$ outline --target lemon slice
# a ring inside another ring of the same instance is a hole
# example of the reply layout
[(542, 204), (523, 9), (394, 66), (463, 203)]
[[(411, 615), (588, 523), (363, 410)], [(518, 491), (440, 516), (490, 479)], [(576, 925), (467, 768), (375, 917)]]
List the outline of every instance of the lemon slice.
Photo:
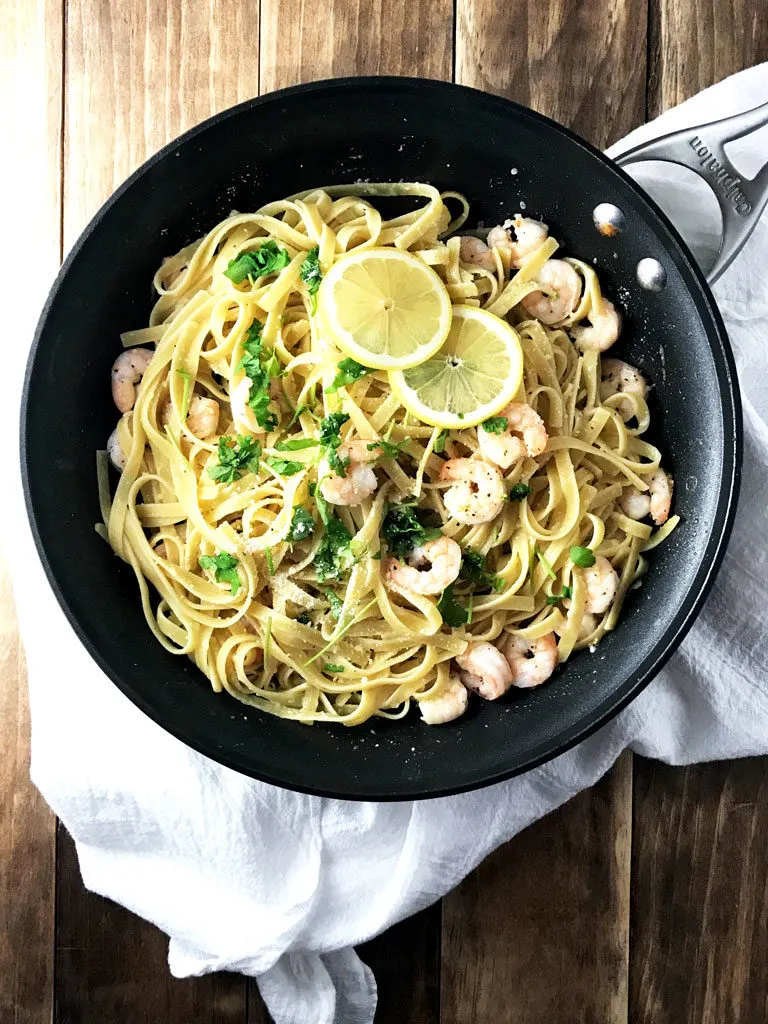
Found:
[(513, 399), (521, 383), (523, 371), (523, 356), (517, 332), (506, 322), (485, 310), (465, 305), (455, 305), (448, 337), (440, 350), (429, 359), (411, 368), (389, 372), (390, 385), (404, 406), (421, 420), (434, 426), (458, 429), (475, 425), (498, 412)]
[(449, 331), (452, 313), (451, 301), (445, 286), (437, 274), (418, 257), (408, 252), (389, 248), (370, 248), (344, 256), (335, 263), (325, 277), (318, 293), (318, 312), (321, 328), (327, 331), (332, 341), (348, 355), (365, 365), (381, 369), (399, 369), (411, 367), (427, 359), (441, 347)]

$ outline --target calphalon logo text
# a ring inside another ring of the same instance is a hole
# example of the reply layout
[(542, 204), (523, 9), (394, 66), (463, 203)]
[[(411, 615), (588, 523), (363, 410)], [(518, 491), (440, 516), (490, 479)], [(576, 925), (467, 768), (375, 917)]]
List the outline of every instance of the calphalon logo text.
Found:
[(740, 189), (741, 181), (739, 177), (730, 174), (717, 158), (713, 156), (709, 148), (697, 135), (691, 139), (690, 144), (700, 158), (699, 163), (706, 170), (711, 171), (714, 184), (719, 187), (723, 195), (740, 215), (747, 215), (752, 209), (752, 205)]

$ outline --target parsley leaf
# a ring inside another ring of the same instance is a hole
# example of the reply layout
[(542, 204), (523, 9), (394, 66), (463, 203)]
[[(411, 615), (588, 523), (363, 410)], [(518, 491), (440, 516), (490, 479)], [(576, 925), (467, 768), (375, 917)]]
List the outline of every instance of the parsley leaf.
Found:
[(335, 393), (339, 387), (345, 387), (371, 373), (374, 372), (374, 369), (363, 365), (352, 358), (345, 358), (340, 361), (338, 365), (338, 371), (331, 385), (326, 391), (327, 394)]
[(433, 449), (435, 453), (440, 454), (444, 453), (447, 441), (449, 438), (449, 432), (446, 430), (441, 430), (436, 439)]
[(259, 469), (259, 462), (261, 454), (261, 446), (259, 441), (253, 438), (240, 435), (235, 442), (231, 436), (222, 436), (218, 443), (218, 464), (208, 469), (209, 476), (216, 481), (229, 484), (234, 482), (240, 478), (246, 470), (257, 473)]
[(467, 548), (463, 550), (459, 578), (467, 581), (480, 588), (491, 588), (499, 593), (504, 587), (504, 579), (486, 570), (486, 557), (479, 552), (471, 548)]
[(533, 553), (537, 557), (544, 567), (547, 573), (553, 580), (556, 579), (556, 575), (551, 564), (543, 554), (539, 551), (538, 547), (534, 546)]
[(327, 663), (324, 666), (324, 671), (331, 673), (343, 673), (344, 669), (343, 666)]
[(319, 246), (314, 246), (307, 254), (300, 268), (300, 275), (301, 279), (307, 286), (309, 294), (312, 298), (312, 313), (315, 312), (317, 303), (316, 294), (322, 280), (322, 274), (319, 262)]
[(572, 588), (568, 586), (564, 586), (561, 594), (548, 596), (546, 598), (546, 605), (556, 605), (560, 600), (572, 598)]
[(247, 332), (243, 345), (244, 354), (236, 368), (242, 368), (251, 382), (249, 391), (248, 404), (253, 411), (259, 426), (268, 431), (273, 429), (277, 424), (277, 416), (269, 410), (269, 385), (271, 378), (279, 375), (280, 367), (274, 352), (264, 352), (262, 338), (263, 323), (254, 318)]
[(310, 537), (314, 532), (315, 525), (312, 515), (302, 505), (294, 506), (292, 518), (287, 538), (288, 542), (297, 542), (302, 541)]
[(198, 563), (203, 570), (215, 570), (215, 581), (229, 583), (232, 596), (236, 595), (241, 585), (241, 581), (237, 569), (239, 561), (227, 552), (221, 552), (213, 556), (201, 555)]
[(518, 483), (513, 485), (508, 493), (508, 501), (521, 501), (530, 494), (532, 493), (532, 488), (526, 484), (522, 483)]
[(242, 252), (230, 261), (224, 273), (233, 283), (238, 284), (247, 278), (256, 279), (269, 274), (275, 273), (287, 266), (290, 262), (290, 257), (287, 250), (278, 246), (274, 240), (267, 240), (258, 249)]
[(458, 602), (453, 593), (453, 584), (450, 584), (443, 592), (437, 605), (437, 608), (446, 624), (453, 628), (457, 628), (465, 624), (468, 619), (468, 611)]
[(351, 535), (342, 521), (335, 516), (320, 493), (316, 491), (315, 499), (325, 530), (313, 563), (318, 581), (322, 583), (327, 579), (339, 580), (342, 576), (354, 563), (354, 556), (351, 550)]
[(389, 505), (382, 524), (382, 534), (392, 552), (400, 559), (404, 558), (414, 547), (422, 545), (427, 541), (436, 539), (442, 535), (440, 529), (425, 526), (423, 519), (428, 513), (419, 509), (413, 504)]
[(496, 434), (500, 434), (504, 432), (508, 429), (508, 419), (504, 416), (495, 416), (489, 418), (482, 423), (482, 426), (485, 431)]
[(350, 462), (350, 458), (340, 458), (337, 449), (341, 446), (340, 427), (350, 419), (349, 415), (342, 412), (335, 412), (323, 418), (320, 423), (319, 434), (321, 444), (325, 450), (325, 454), (331, 470), (341, 477), (346, 476), (346, 470)]
[(319, 440), (312, 438), (299, 438), (280, 442), (275, 445), (275, 451), (298, 451), (307, 449), (319, 445)]
[(587, 547), (577, 546), (572, 546), (569, 553), (571, 560), (574, 564), (583, 568), (588, 568), (595, 564), (596, 559), (591, 549)]
[(406, 437), (400, 442), (393, 443), (386, 439), (386, 438), (367, 444), (367, 450), (373, 451), (378, 447), (381, 451), (380, 459), (396, 459), (401, 453), (405, 445), (410, 442), (410, 437)]
[(265, 547), (265, 558), (269, 575), (271, 577), (275, 575), (275, 569), (271, 551), (271, 547)]
[(331, 614), (334, 619), (339, 620), (341, 616), (343, 608), (343, 602), (334, 591), (327, 587), (324, 592), (329, 601)]
[(301, 462), (288, 460), (270, 456), (264, 459), (266, 464), (270, 466), (276, 474), (283, 476), (291, 476), (305, 469), (305, 465)]

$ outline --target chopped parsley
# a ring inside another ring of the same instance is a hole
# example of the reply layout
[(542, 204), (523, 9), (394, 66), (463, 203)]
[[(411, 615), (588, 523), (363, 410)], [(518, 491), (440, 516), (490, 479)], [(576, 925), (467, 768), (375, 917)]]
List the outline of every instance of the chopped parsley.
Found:
[(508, 419), (504, 416), (495, 416), (489, 418), (482, 423), (482, 426), (485, 431), (496, 434), (500, 434), (504, 432), (508, 429)]
[(382, 534), (387, 543), (389, 548), (398, 558), (402, 559), (414, 548), (441, 536), (441, 530), (424, 525), (423, 519), (428, 513), (417, 508), (414, 502), (397, 505), (390, 505), (387, 511), (382, 524)]
[(378, 447), (381, 452), (380, 459), (395, 459), (401, 454), (404, 447), (411, 440), (408, 436), (401, 441), (394, 443), (385, 438), (371, 443), (367, 444), (367, 450), (373, 451)]
[(447, 441), (449, 438), (449, 432), (446, 430), (441, 430), (436, 439), (433, 449), (435, 453), (440, 454), (444, 453)]
[(552, 579), (556, 579), (556, 575), (551, 564), (535, 545), (534, 548), (534, 553), (544, 567), (547, 573)]
[(237, 569), (239, 561), (227, 552), (221, 552), (213, 556), (203, 555), (199, 556), (199, 564), (202, 569), (215, 571), (215, 582), (229, 583), (232, 596), (236, 595), (241, 585), (241, 581)]
[(450, 584), (443, 592), (437, 605), (437, 608), (446, 624), (452, 628), (457, 628), (467, 623), (469, 617), (469, 613), (458, 601), (455, 597), (453, 591), (453, 584)]
[(287, 538), (288, 542), (297, 542), (305, 540), (311, 536), (314, 532), (315, 525), (312, 515), (301, 504), (294, 507), (290, 526)]
[(342, 412), (335, 412), (323, 418), (320, 423), (319, 434), (320, 442), (324, 449), (327, 460), (332, 471), (342, 478), (346, 475), (346, 470), (350, 462), (350, 458), (341, 458), (337, 452), (341, 444), (340, 427), (350, 419), (349, 415)]
[(272, 468), (275, 473), (282, 476), (291, 476), (305, 469), (305, 465), (301, 462), (288, 460), (270, 456), (264, 459), (266, 464)]
[(343, 608), (343, 602), (334, 591), (327, 587), (324, 592), (329, 601), (331, 614), (334, 619), (339, 620), (341, 616)]
[(281, 441), (275, 445), (275, 451), (298, 451), (307, 449), (319, 445), (319, 440), (312, 438), (299, 438), (286, 441)]
[(521, 501), (530, 494), (532, 493), (532, 488), (526, 484), (522, 483), (517, 483), (511, 487), (508, 493), (508, 501)]
[(327, 663), (324, 666), (324, 671), (330, 673), (334, 673), (338, 674), (344, 672), (344, 668), (343, 666)]
[(246, 470), (254, 473), (258, 472), (261, 453), (261, 446), (259, 441), (251, 437), (239, 435), (236, 441), (230, 436), (222, 436), (218, 443), (218, 464), (208, 469), (209, 476), (217, 482), (231, 484), (240, 478)]
[(243, 346), (244, 354), (238, 365), (238, 369), (242, 368), (251, 382), (247, 404), (252, 410), (259, 426), (268, 431), (273, 430), (277, 423), (277, 416), (269, 410), (269, 380), (280, 375), (280, 366), (274, 352), (266, 353), (263, 349), (262, 334), (263, 324), (255, 318), (248, 329)]
[(241, 252), (229, 262), (224, 274), (235, 284), (240, 284), (247, 278), (252, 281), (261, 277), (277, 272), (287, 266), (290, 262), (290, 257), (287, 250), (278, 246), (274, 240), (267, 240), (258, 249)]
[(569, 553), (572, 562), (576, 565), (583, 568), (588, 568), (594, 565), (596, 560), (594, 555), (591, 549), (587, 547), (577, 546), (572, 546)]
[(548, 596), (546, 598), (546, 605), (554, 605), (562, 600), (572, 598), (572, 588), (568, 586), (564, 586), (561, 594)]
[(315, 313), (317, 303), (316, 294), (322, 280), (322, 274), (319, 262), (319, 246), (314, 246), (307, 254), (300, 268), (300, 275), (301, 279), (307, 286), (308, 292), (312, 299), (312, 305), (311, 312)]
[(329, 579), (339, 580), (351, 567), (355, 560), (351, 548), (351, 535), (342, 521), (335, 516), (320, 493), (316, 491), (315, 498), (325, 532), (319, 546), (313, 563), (318, 581), (322, 583)]
[(265, 558), (268, 570), (270, 577), (275, 576), (275, 569), (271, 551), (271, 547), (265, 547)]
[(345, 387), (371, 373), (374, 372), (374, 369), (363, 365), (352, 358), (345, 358), (340, 361), (338, 365), (338, 371), (330, 387), (326, 390), (326, 394), (331, 394), (336, 392), (339, 387)]
[(311, 619), (310, 615), (308, 611), (304, 610), (299, 613), (296, 617), (295, 621), (303, 625), (311, 626)]
[(467, 548), (463, 550), (459, 578), (471, 583), (477, 588), (490, 588), (498, 592), (504, 588), (504, 581), (501, 577), (490, 572), (486, 568), (486, 557), (479, 552), (471, 548)]

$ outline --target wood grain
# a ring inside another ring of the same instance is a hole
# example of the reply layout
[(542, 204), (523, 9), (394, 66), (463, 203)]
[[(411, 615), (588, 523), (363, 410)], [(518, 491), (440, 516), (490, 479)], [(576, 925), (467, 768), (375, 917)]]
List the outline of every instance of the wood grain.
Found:
[(73, 841), (60, 825), (57, 868), (57, 956), (55, 1024), (195, 1024), (245, 1024), (246, 982), (242, 976), (229, 974), (208, 975), (201, 978), (175, 979), (169, 974), (166, 958), (167, 937), (157, 929), (116, 904), (83, 890)]
[(626, 1024), (629, 903), (631, 758), (624, 754), (606, 778), (559, 810), (526, 830), (491, 856), (453, 893), (444, 900), (441, 1024), (596, 1024)]
[(768, 789), (768, 758), (680, 769), (638, 759), (635, 796), (635, 847), (633, 855), (632, 954), (630, 977), (630, 1017), (634, 1024), (764, 1024), (768, 1017)]
[(511, 0), (500, 5), (493, 0), (457, 0), (456, 55), (456, 81), (516, 100), (562, 122), (602, 148), (645, 119), (646, 0), (627, 0), (619, 4), (606, 0)]
[(350, 75), (394, 74), (450, 79), (452, 71), (453, 0), (329, 0), (321, 5), (297, 0), (262, 0), (262, 60), (261, 91), (265, 92), (309, 80)]
[[(31, 317), (41, 306), (60, 259), (61, 21), (61, 0), (31, 4), (23, 0), (4, 0), (0, 7), (0, 131), (3, 157), (0, 161), (0, 195), (3, 201), (3, 230), (6, 243), (0, 256), (4, 295), (14, 300), (4, 303), (3, 339), (5, 367), (15, 390), (23, 365), (16, 355), (31, 338)], [(25, 666), (6, 563), (0, 555), (0, 1019), (6, 1024), (49, 1024), (52, 1018), (55, 825), (53, 815), (29, 780), (29, 723)], [(6, 443), (0, 447), (0, 472), (5, 482), (16, 479), (16, 403), (6, 394), (0, 418), (0, 428)]]
[(651, 73), (649, 77), (648, 102), (649, 116), (654, 116), (666, 109), (679, 103), (703, 89), (742, 69), (768, 59), (768, 16), (764, 2), (752, 0), (650, 0)]

